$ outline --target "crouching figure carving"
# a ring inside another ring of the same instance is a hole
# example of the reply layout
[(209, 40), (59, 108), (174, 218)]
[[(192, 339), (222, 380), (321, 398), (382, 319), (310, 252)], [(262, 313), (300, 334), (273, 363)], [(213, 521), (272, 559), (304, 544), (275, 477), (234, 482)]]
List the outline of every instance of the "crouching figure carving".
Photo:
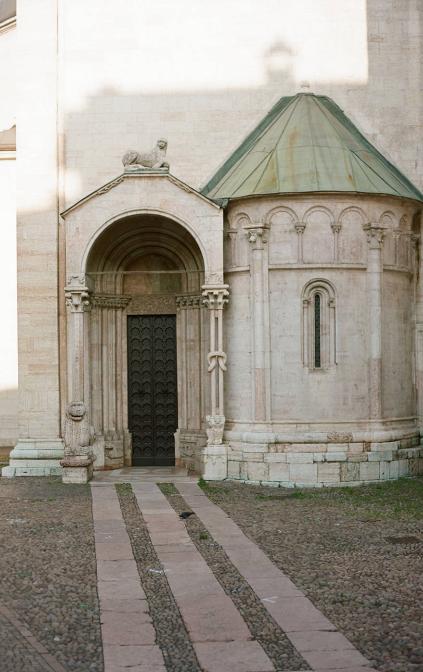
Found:
[(222, 443), (225, 420), (225, 415), (207, 415), (206, 419), (208, 427), (206, 429), (208, 439), (207, 441), (207, 445), (221, 445)]
[(149, 152), (138, 152), (134, 150), (127, 151), (123, 157), (122, 161), (125, 171), (128, 172), (143, 169), (157, 170), (162, 169), (169, 170), (169, 164), (165, 160), (168, 142), (162, 138), (157, 140), (156, 146)]
[(84, 402), (72, 402), (67, 406), (64, 433), (64, 457), (61, 463), (63, 470), (63, 482), (72, 483), (82, 483), (86, 482), (92, 478), (93, 466), (93, 455), (91, 447), (94, 440), (94, 432), (89, 423)]

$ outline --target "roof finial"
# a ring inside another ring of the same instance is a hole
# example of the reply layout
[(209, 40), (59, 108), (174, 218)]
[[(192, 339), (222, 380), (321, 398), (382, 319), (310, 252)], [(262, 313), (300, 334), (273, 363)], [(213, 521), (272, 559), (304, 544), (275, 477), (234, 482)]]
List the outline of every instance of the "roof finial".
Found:
[(310, 88), (310, 83), (307, 81), (304, 81), (300, 82), (300, 92), (303, 93), (311, 93)]

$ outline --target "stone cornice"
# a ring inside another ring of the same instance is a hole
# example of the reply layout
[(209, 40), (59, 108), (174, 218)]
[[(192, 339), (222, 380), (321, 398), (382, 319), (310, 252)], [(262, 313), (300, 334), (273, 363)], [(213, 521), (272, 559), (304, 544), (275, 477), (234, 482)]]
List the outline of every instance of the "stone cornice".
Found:
[(0, 23), (0, 34), (6, 32), (11, 29), (15, 28), (16, 26), (17, 21), (16, 20), (16, 16), (14, 16)]
[(157, 179), (166, 180), (183, 190), (194, 195), (210, 205), (217, 210), (221, 209), (220, 205), (203, 195), (195, 189), (168, 172), (161, 170), (146, 170), (136, 172), (125, 172), (108, 182), (70, 206), (61, 213), (61, 217), (65, 217), (71, 212), (93, 198), (106, 193), (126, 180), (152, 179)]

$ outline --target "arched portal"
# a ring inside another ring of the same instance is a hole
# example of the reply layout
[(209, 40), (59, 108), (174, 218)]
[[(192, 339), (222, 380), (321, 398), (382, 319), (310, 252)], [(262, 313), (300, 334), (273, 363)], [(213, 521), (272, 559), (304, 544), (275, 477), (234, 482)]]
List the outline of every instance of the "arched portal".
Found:
[(114, 222), (95, 240), (87, 258), (85, 273), (91, 292), (91, 307), (86, 337), (89, 341), (85, 349), (87, 361), (84, 368), (90, 373), (84, 378), (84, 398), (88, 401), (95, 437), (96, 467), (114, 468), (125, 465), (171, 465), (179, 462), (181, 450), (185, 463), (194, 458), (197, 448), (205, 443), (205, 417), (209, 403), (209, 386), (207, 382), (207, 354), (209, 350), (209, 317), (202, 305), (201, 294), (204, 277), (204, 261), (198, 245), (190, 233), (178, 223), (166, 217), (153, 214), (127, 216)]

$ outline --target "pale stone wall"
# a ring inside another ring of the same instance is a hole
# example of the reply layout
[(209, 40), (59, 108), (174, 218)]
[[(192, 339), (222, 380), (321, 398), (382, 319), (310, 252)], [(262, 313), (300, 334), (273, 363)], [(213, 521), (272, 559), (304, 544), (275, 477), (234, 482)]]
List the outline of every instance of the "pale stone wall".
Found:
[(19, 154), (17, 165), (18, 345), (19, 359), (19, 442), (12, 452), (7, 475), (14, 475), (20, 458), (26, 461), (18, 473), (42, 475), (59, 470), (57, 460), (63, 455), (60, 410), (58, 325), (58, 164), (57, 109), (57, 20), (55, 0), (42, 0), (34, 4), (31, 0), (20, 0), (18, 4), (19, 26), (18, 32), (17, 87), (19, 93), (17, 107), (17, 142)]
[[(34, 466), (28, 458), (27, 469), (50, 470), (49, 456), (60, 457), (61, 413), (67, 391), (63, 375), (59, 391), (59, 361), (66, 358), (64, 299), (65, 274), (63, 228), (57, 213), (121, 172), (121, 156), (127, 148), (148, 149), (161, 134), (168, 138), (171, 170), (178, 177), (198, 188), (280, 96), (297, 93), (300, 79), (309, 78), (313, 92), (330, 95), (384, 153), (388, 154), (420, 188), (423, 182), (423, 165), (418, 141), (422, 130), (422, 4), (417, 0), (375, 0), (328, 3), (327, 14), (313, 15), (315, 3), (305, 0), (282, 4), (252, 2), (248, 13), (239, 21), (239, 3), (212, 3), (197, 13), (187, 11), (194, 6), (185, 0), (180, 22), (175, 21), (169, 4), (157, 3), (157, 14), (145, 13), (139, 0), (129, 0), (117, 16), (115, 7), (99, 0), (88, 3), (79, 0), (20, 0), (17, 52), (17, 116), (19, 155), (18, 180), (18, 282), (20, 402), (20, 444), (16, 454), (45, 458)], [(299, 336), (282, 339), (278, 330), (283, 324), (300, 324), (295, 309), (302, 288), (313, 275), (305, 268), (292, 269), (292, 279), (285, 286), (280, 265), (298, 262), (298, 232), (291, 236), (286, 213), (269, 222), (271, 244), (249, 241), (246, 235), (227, 238), (227, 277), (237, 301), (227, 311), (225, 342), (234, 366), (228, 373), (228, 427), (246, 429), (252, 417), (257, 427), (269, 427), (272, 416), (292, 406), (290, 395), (275, 388), (273, 368), (305, 397), (305, 407), (297, 409), (302, 422), (308, 410), (329, 420), (327, 407), (320, 406), (304, 392), (311, 379), (286, 356), (278, 358), (272, 343), (296, 360)], [(345, 213), (337, 241), (338, 263), (356, 265), (357, 269), (328, 268), (325, 275), (344, 296), (351, 281), (357, 291), (351, 299), (351, 312), (337, 300), (337, 320), (345, 320), (337, 345), (344, 383), (352, 397), (336, 394), (337, 386), (322, 384), (339, 421), (354, 396), (354, 421), (365, 420), (362, 378), (358, 380), (353, 363), (369, 356), (364, 347), (364, 314), (367, 243), (362, 233), (362, 216), (352, 209)], [(384, 390), (379, 401), (387, 416), (395, 412), (395, 398), (401, 393), (400, 416), (414, 415), (410, 347), (398, 330), (381, 340), (382, 353), (399, 373), (394, 387), (387, 389), (386, 366), (382, 371)], [(410, 314), (406, 264), (398, 261), (404, 242), (390, 243), (384, 248), (395, 260), (385, 264), (405, 267), (384, 275), (385, 295), (393, 291), (392, 304), (382, 306), (385, 321), (402, 319)], [(334, 235), (331, 218), (315, 211), (302, 237), (304, 264), (331, 265)], [(279, 38), (275, 27), (283, 24), (287, 39), (295, 32), (298, 50), (275, 68), (267, 68), (260, 55)], [(266, 296), (268, 287), (257, 281), (251, 286), (247, 269), (253, 257), (255, 265), (273, 264), (267, 279), (272, 294), (270, 305), (262, 300), (251, 305), (253, 295)], [(0, 72), (3, 87), (13, 63), (15, 37), (0, 34), (0, 48), (9, 52)], [(295, 295), (288, 314), (278, 311), (277, 296), (282, 290)], [(384, 206), (376, 200), (365, 214), (366, 221), (379, 222)], [(378, 354), (373, 353), (373, 384), (378, 375)], [(395, 227), (399, 219), (398, 205), (390, 202), (385, 207), (395, 212)], [(335, 48), (333, 63), (338, 69), (333, 71), (326, 52)], [(313, 202), (305, 198), (298, 222)], [(345, 59), (357, 43), (356, 62)], [(356, 199), (338, 205), (337, 216)], [(318, 466), (306, 470), (312, 482)], [(227, 28), (222, 28), (221, 11), (225, 12)], [(68, 258), (71, 266), (83, 250)], [(254, 352), (253, 375), (248, 355)], [(270, 313), (274, 327), (266, 330)], [(81, 220), (78, 238), (87, 222)], [(251, 307), (255, 321), (248, 323)], [(244, 226), (234, 221), (230, 229)], [(111, 216), (107, 208), (99, 215)]]
[[(227, 411), (228, 477), (276, 485), (294, 486), (346, 484), (389, 479), (423, 470), (423, 458), (416, 415), (414, 363), (414, 315), (413, 300), (418, 258), (412, 223), (420, 206), (393, 198), (316, 195), (312, 197), (244, 199), (230, 203), (226, 216), (225, 254), (231, 291), (231, 305), (225, 325), (226, 337), (231, 356), (226, 385)], [(322, 367), (316, 369), (308, 357), (307, 313), (311, 309), (305, 289), (315, 280), (328, 290), (328, 306), (322, 298)], [(269, 408), (263, 408), (260, 397), (270, 398)], [(261, 327), (253, 321), (260, 315)], [(266, 327), (266, 313), (271, 317)], [(244, 249), (250, 240), (250, 251)]]
[[(299, 89), (301, 79), (308, 79), (314, 93), (332, 96), (364, 133), (418, 185), (423, 185), (422, 149), (417, 141), (422, 132), (422, 35), (423, 7), (419, 0), (373, 0), (349, 2), (328, 2), (325, 11), (316, 12), (315, 3), (302, 0), (294, 12), (291, 3), (265, 5), (254, 0), (242, 27), (225, 40), (222, 25), (218, 31), (213, 18), (221, 5), (210, 4), (212, 17), (207, 14), (207, 3), (202, 3), (202, 11), (190, 17), (189, 32), (202, 34), (209, 22), (208, 36), (213, 45), (214, 79), (207, 59), (209, 44), (205, 39), (198, 49), (197, 59), (187, 60), (185, 48), (187, 43), (197, 44), (195, 35), (187, 38), (185, 16), (176, 23), (169, 5), (159, 3), (156, 15), (144, 14), (139, 3), (126, 2), (125, 13), (113, 18), (100, 0), (92, 0), (89, 13), (81, 0), (70, 3), (62, 3), (62, 86), (61, 111), (65, 137), (64, 201), (66, 205), (119, 173), (121, 156), (128, 147), (149, 148), (161, 134), (168, 138), (171, 169), (178, 177), (197, 187), (207, 179), (281, 95), (294, 95)], [(297, 53), (286, 56), (278, 71), (262, 54), (276, 42), (275, 27), (282, 23), (288, 43), (290, 33), (296, 36)], [(220, 9), (231, 19), (236, 3), (227, 3)], [(328, 64), (327, 52), (332, 50), (337, 65), (332, 71)], [(248, 40), (254, 33), (261, 50)], [(240, 57), (246, 51), (243, 68)], [(141, 30), (146, 39), (138, 39)], [(191, 5), (184, 1), (187, 12)]]
[(7, 288), (4, 293), (2, 307), (2, 318), (0, 334), (0, 455), (2, 448), (12, 448), (17, 438), (17, 393), (18, 379), (17, 346), (16, 284), (16, 260), (15, 179), (15, 172), (16, 164), (14, 159), (2, 160), (0, 152), (0, 201), (2, 210), (1, 221), (0, 270), (0, 282), (2, 287)]

